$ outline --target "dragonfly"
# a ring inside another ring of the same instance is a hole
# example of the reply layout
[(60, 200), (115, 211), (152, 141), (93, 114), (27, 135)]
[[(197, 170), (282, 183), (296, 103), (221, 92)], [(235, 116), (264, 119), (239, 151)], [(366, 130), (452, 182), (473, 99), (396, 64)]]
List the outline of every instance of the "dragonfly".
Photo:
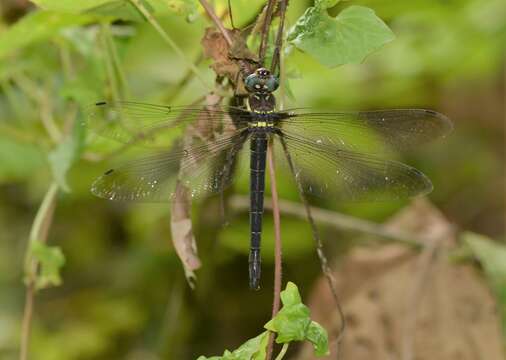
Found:
[(276, 111), (275, 91), (279, 85), (279, 78), (261, 66), (243, 79), (247, 93), (245, 105), (168, 106), (124, 101), (95, 103), (87, 117), (88, 126), (99, 134), (130, 145), (137, 144), (149, 149), (149, 153), (108, 170), (93, 183), (91, 190), (95, 196), (115, 201), (158, 202), (176, 201), (176, 189), (181, 183), (192, 197), (221, 193), (233, 183), (238, 162), (245, 162), (239, 154), (249, 145), (250, 217), (249, 287), (259, 290), (261, 273), (261, 243), (267, 149), (270, 143), (281, 156), (279, 164), (291, 173), (301, 193), (305, 196), (336, 200), (383, 201), (408, 198), (429, 193), (433, 187), (428, 177), (418, 170), (394, 159), (398, 153), (445, 136), (452, 130), (452, 123), (445, 115), (431, 110), (417, 109), (335, 112), (316, 112), (311, 109), (299, 108)]

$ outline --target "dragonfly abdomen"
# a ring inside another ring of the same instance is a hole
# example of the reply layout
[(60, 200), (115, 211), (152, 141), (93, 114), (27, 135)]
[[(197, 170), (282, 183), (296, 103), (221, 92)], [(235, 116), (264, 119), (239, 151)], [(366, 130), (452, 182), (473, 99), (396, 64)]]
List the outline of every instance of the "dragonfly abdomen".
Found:
[(259, 289), (259, 284), (261, 272), (261, 258), (260, 253), (264, 196), (265, 182), (266, 153), (267, 149), (267, 134), (264, 132), (253, 132), (250, 144), (250, 221), (251, 239), (250, 246), (249, 269), (250, 288), (255, 289)]

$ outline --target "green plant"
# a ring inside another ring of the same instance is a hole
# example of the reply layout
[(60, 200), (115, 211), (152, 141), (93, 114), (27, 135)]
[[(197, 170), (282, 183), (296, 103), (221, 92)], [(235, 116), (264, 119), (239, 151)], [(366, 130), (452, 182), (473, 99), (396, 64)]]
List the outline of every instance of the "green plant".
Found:
[(326, 330), (310, 318), (309, 310), (302, 302), (297, 286), (291, 282), (288, 282), (285, 290), (281, 292), (281, 302), (284, 304), (277, 314), (268, 322), (264, 326), (267, 330), (256, 337), (249, 340), (235, 350), (230, 352), (228, 350), (221, 356), (206, 357), (202, 356), (196, 360), (262, 360), (266, 358), (266, 347), (269, 335), (269, 331), (276, 334), (276, 342), (283, 345), (281, 350), (275, 360), (281, 360), (286, 352), (290, 343), (298, 341), (308, 341), (313, 344), (314, 350), (316, 356), (323, 356), (329, 354), (328, 343), (328, 336)]

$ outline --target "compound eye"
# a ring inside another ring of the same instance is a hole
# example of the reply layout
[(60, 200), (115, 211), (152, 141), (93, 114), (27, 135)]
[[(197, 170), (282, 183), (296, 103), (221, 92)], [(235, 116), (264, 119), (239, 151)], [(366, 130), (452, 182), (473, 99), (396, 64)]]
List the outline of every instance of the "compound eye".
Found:
[(257, 92), (260, 87), (260, 81), (257, 74), (251, 74), (244, 81), (246, 89), (250, 92)]
[(274, 92), (279, 86), (279, 79), (275, 76), (270, 76), (266, 83), (267, 88), (269, 92)]

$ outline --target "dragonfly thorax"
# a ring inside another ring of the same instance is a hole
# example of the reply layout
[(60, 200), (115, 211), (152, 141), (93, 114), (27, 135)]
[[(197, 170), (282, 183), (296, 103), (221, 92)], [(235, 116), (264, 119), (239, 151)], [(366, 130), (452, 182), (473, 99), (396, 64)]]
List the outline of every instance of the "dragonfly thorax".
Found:
[(274, 111), (276, 103), (275, 98), (271, 93), (251, 93), (248, 98), (248, 106), (250, 111), (260, 113), (269, 113)]

